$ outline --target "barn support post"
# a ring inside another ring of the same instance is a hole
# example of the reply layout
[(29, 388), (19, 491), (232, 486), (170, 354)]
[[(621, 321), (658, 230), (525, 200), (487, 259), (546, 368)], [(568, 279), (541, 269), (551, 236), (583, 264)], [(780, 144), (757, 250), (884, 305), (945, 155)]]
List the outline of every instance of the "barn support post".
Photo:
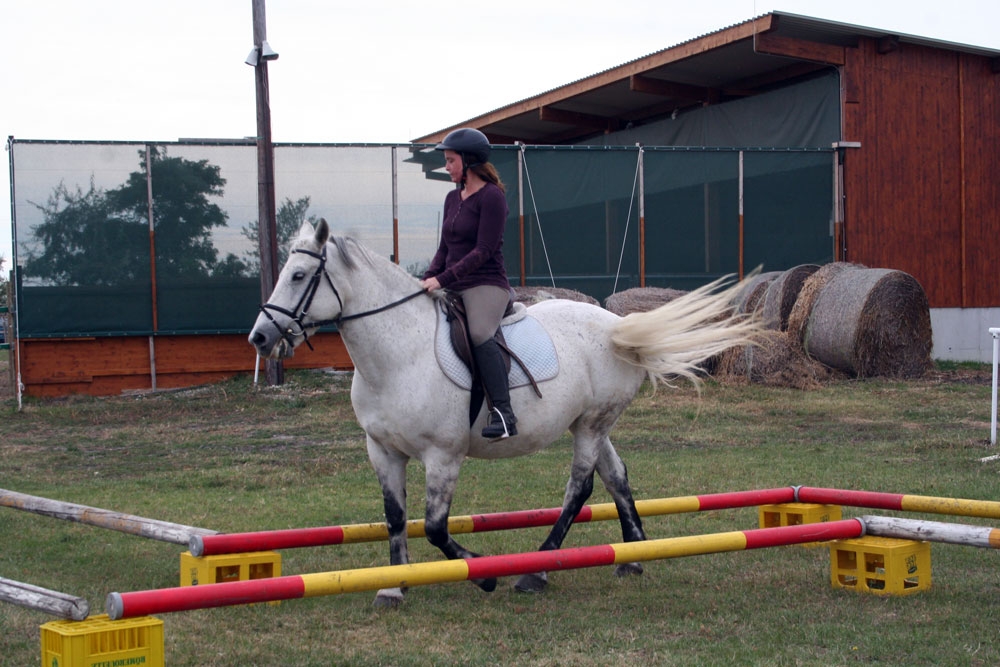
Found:
[[(252, 0), (252, 9), (254, 48), (246, 62), (255, 68), (255, 78), (257, 121), (258, 220), (258, 235), (260, 255), (261, 302), (266, 302), (273, 290), (278, 276), (278, 266), (274, 169), (274, 153), (271, 135), (267, 62), (278, 57), (271, 49), (266, 40), (265, 0)], [(266, 359), (265, 364), (265, 375), (269, 386), (283, 385), (283, 366), (280, 360)]]
[(844, 183), (845, 173), (846, 149), (850, 148), (861, 149), (861, 143), (854, 141), (839, 141), (832, 144), (834, 149), (833, 168), (833, 241), (834, 245), (833, 252), (833, 261), (848, 261), (846, 242), (845, 220), (846, 216), (845, 209), (846, 195)]

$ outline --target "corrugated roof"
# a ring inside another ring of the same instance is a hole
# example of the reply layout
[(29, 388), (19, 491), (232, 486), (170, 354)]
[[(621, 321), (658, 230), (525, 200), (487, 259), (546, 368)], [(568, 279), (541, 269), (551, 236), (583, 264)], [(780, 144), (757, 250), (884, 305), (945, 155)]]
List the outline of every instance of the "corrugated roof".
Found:
[[(436, 143), (455, 127), (478, 127), (495, 143), (559, 144), (575, 142), (632, 124), (667, 116), (678, 108), (715, 103), (755, 94), (829, 68), (838, 48), (855, 46), (861, 38), (890, 39), (902, 43), (955, 51), (1000, 59), (1000, 51), (776, 11), (705, 34), (499, 108), (417, 139), (413, 143)], [(798, 40), (812, 47), (806, 52), (793, 57), (769, 54), (759, 47), (764, 38), (782, 40)]]

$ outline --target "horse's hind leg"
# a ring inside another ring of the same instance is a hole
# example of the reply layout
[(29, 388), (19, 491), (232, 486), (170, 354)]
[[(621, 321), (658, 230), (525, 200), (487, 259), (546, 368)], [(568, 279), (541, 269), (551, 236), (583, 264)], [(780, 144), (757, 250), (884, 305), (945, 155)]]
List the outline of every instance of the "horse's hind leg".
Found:
[[(605, 437), (597, 463), (597, 472), (608, 491), (612, 496), (617, 509), (623, 536), (624, 542), (644, 541), (646, 537), (642, 525), (641, 519), (636, 509), (627, 474), (627, 468), (615, 450), (609, 438)], [(641, 563), (622, 563), (616, 567), (615, 574), (620, 577), (644, 572)]]
[[(406, 467), (409, 459), (398, 452), (388, 450), (369, 437), (367, 441), (367, 446), (369, 458), (375, 470), (382, 489), (385, 514), (389, 537), (390, 563), (394, 565), (408, 564), (406, 492)], [(397, 587), (379, 590), (374, 601), (375, 607), (396, 607), (402, 602), (405, 592), (405, 588)]]
[[(620, 517), (624, 542), (646, 540), (640, 517), (636, 509), (628, 480), (626, 467), (614, 449), (606, 433), (597, 433), (578, 427), (575, 431), (575, 450), (571, 476), (567, 486), (562, 512), (540, 550), (552, 550), (560, 548), (573, 522), (592, 493), (594, 471), (598, 472), (605, 486), (613, 498)], [(515, 584), (516, 590), (523, 592), (540, 592), (547, 586), (547, 576), (545, 572), (522, 575)], [(617, 576), (642, 573), (642, 566), (638, 563), (620, 564), (615, 571)]]
[[(573, 522), (592, 493), (593, 487), (593, 477), (598, 458), (598, 444), (602, 436), (590, 433), (583, 429), (574, 429), (574, 455), (570, 478), (567, 484), (561, 513), (546, 539), (540, 547), (539, 551), (555, 550), (560, 548)], [(521, 592), (541, 592), (547, 585), (547, 574), (543, 572), (521, 575), (515, 583), (515, 589)]]

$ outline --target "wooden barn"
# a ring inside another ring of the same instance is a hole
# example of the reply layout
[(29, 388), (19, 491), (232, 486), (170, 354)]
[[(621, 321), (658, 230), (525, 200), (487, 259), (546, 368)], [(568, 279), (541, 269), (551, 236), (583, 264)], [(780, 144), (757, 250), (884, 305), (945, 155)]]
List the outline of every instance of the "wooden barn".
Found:
[(992, 353), (988, 327), (1000, 324), (1000, 281), (996, 280), (1000, 251), (1000, 106), (1000, 52), (779, 12), (775, 12), (689, 41), (415, 139), (419, 142), (437, 142), (455, 127), (472, 126), (484, 131), (493, 143), (543, 144), (784, 146), (812, 144), (838, 147), (842, 163), (837, 185), (842, 203), (832, 235), (833, 259), (904, 271), (918, 279), (929, 297), (934, 333), (934, 358), (987, 361)]
[[(412, 140), (412, 151), (419, 162), (418, 146), (435, 143), (456, 127), (478, 127), (500, 148), (514, 144), (561, 147), (750, 147), (825, 150), (830, 157), (829, 176), (822, 177), (833, 192), (828, 236), (823, 219), (823, 258), (905, 271), (919, 280), (929, 299), (934, 335), (934, 359), (989, 361), (992, 345), (987, 329), (1000, 323), (1000, 281), (996, 281), (1000, 228), (1000, 187), (994, 177), (1000, 154), (1000, 52), (779, 12), (774, 12), (691, 40)], [(188, 386), (253, 371), (253, 357), (244, 331), (205, 322), (181, 334), (156, 329), (155, 302), (168, 294), (163, 285), (158, 289), (153, 271), (153, 325), (141, 322), (133, 329), (150, 334), (19, 336), (12, 354), (26, 395), (100, 394)], [(315, 352), (303, 350), (286, 366), (350, 368), (351, 362), (335, 332), (318, 335)], [(249, 331), (258, 297), (251, 294), (246, 307), (232, 317)]]

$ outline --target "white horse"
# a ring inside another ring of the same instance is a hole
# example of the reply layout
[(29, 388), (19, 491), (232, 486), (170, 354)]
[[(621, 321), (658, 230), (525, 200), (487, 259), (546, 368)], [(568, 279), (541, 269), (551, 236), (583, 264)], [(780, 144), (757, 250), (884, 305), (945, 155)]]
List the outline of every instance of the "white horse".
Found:
[[(699, 383), (700, 363), (730, 347), (754, 342), (760, 329), (755, 321), (731, 315), (730, 305), (741, 284), (722, 289), (715, 283), (689, 293), (653, 311), (621, 317), (594, 305), (566, 300), (547, 300), (526, 309), (550, 335), (560, 363), (557, 377), (540, 384), (542, 399), (529, 387), (511, 389), (511, 400), (518, 419), (518, 435), (492, 443), (480, 435), (487, 415), (484, 409), (470, 427), (470, 393), (447, 378), (435, 358), (434, 341), (439, 308), (434, 296), (422, 291), (418, 281), (392, 262), (370, 253), (352, 239), (331, 236), (325, 219), (314, 228), (304, 223), (270, 298), (258, 318), (248, 340), (265, 359), (286, 357), (322, 325), (336, 323), (355, 368), (351, 397), (357, 419), (367, 435), (367, 452), (382, 487), (392, 565), (408, 563), (405, 469), (410, 458), (422, 461), (426, 476), (425, 530), (428, 540), (450, 559), (476, 557), (449, 536), (447, 521), (460, 469), (466, 457), (492, 459), (527, 455), (543, 449), (568, 430), (573, 434), (574, 457), (560, 517), (539, 549), (558, 549), (592, 491), (595, 470), (615, 501), (625, 542), (646, 539), (633, 499), (625, 466), (609, 440), (609, 432), (648, 376), (655, 383), (682, 376)], [(545, 573), (522, 576), (514, 586), (520, 591), (541, 591), (548, 582)], [(404, 588), (379, 590), (376, 605), (396, 605), (403, 600)], [(642, 572), (640, 563), (617, 566), (617, 576)], [(483, 590), (493, 591), (496, 579), (475, 581)]]

